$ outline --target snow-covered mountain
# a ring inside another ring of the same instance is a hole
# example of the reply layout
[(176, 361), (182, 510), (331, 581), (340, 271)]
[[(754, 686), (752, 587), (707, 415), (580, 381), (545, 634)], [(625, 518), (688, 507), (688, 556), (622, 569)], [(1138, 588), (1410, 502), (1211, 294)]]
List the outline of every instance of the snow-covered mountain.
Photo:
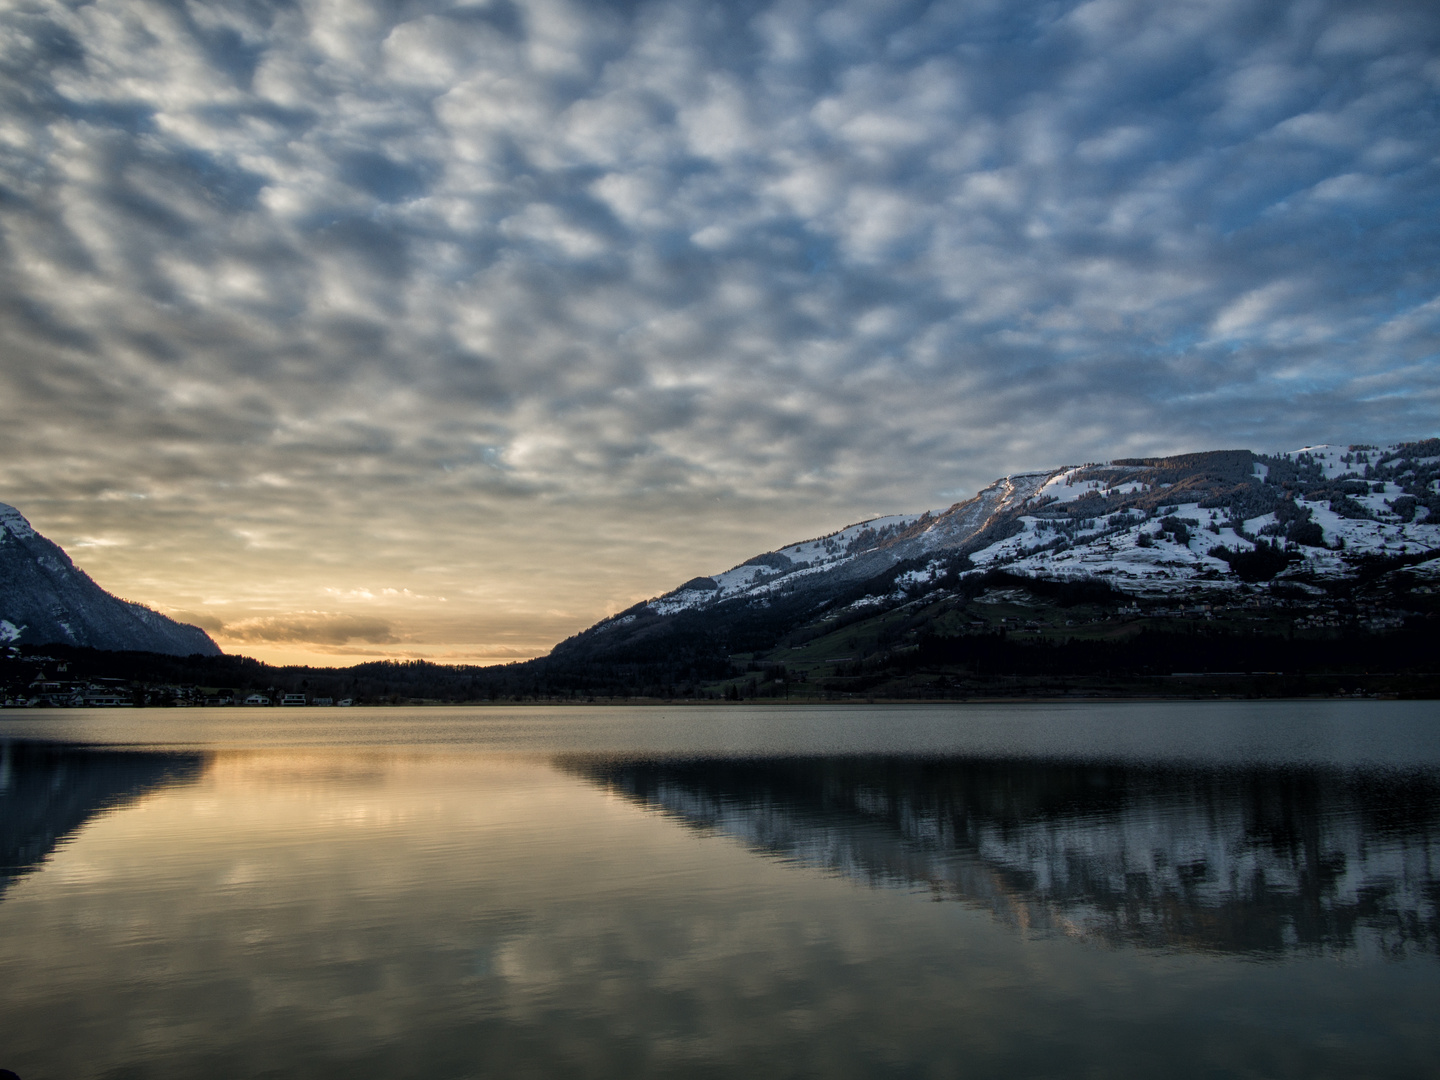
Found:
[[(1329, 578), (1350, 575), (1357, 556), (1440, 554), (1440, 440), (1383, 447), (1316, 446), (1268, 457), (1244, 451), (1224, 451), (1164, 459), (1129, 459), (1009, 476), (943, 511), (878, 518), (761, 555), (713, 577), (696, 579), (647, 604), (661, 615), (741, 597), (760, 600), (813, 579), (865, 576), (884, 565), (931, 556), (927, 564), (898, 578), (899, 590), (912, 594), (945, 572), (953, 555), (962, 551), (972, 565), (959, 571), (961, 577), (1003, 567), (1019, 575), (1044, 578), (1102, 577), (1119, 590), (1139, 595), (1172, 593), (1198, 585), (1223, 591), (1245, 581)], [(1234, 554), (1253, 554), (1261, 546), (1290, 556), (1273, 576), (1236, 570)], [(1440, 562), (1416, 560), (1421, 573), (1440, 572)]]
[(202, 629), (173, 620), (139, 604), (122, 600), (105, 591), (76, 566), (61, 548), (36, 532), (16, 508), (0, 503), (0, 644), (40, 644), (59, 643), (109, 650), (145, 651), (184, 656), (194, 654), (219, 655), (221, 651)]
[(618, 640), (657, 632), (657, 624), (684, 615), (712, 613), (721, 619), (743, 608), (783, 607), (797, 619), (870, 606), (878, 610), (936, 597), (994, 571), (1036, 580), (1098, 582), (1136, 599), (1280, 591), (1322, 594), (1326, 584), (1401, 568), (1418, 579), (1440, 576), (1440, 439), (1386, 446), (1320, 445), (1272, 455), (1233, 450), (1065, 466), (1000, 478), (970, 499), (940, 510), (878, 518), (755, 556), (722, 573), (690, 580), (678, 588), (603, 621), (556, 650), (559, 655), (608, 635)]

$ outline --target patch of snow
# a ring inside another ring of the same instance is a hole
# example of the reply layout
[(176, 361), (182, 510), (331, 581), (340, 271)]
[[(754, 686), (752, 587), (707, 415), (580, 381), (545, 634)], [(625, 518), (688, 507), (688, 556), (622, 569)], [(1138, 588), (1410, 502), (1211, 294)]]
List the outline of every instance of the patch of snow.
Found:
[(595, 633), (607, 632), (635, 621), (636, 616), (632, 614), (619, 617), (597, 625), (594, 629)]
[[(1278, 455), (1288, 460), (1298, 460), (1300, 455), (1308, 455), (1326, 479), (1357, 477), (1363, 472), (1364, 464), (1355, 462), (1351, 453), (1346, 446), (1330, 444), (1318, 444)], [(1386, 447), (1376, 451), (1367, 451), (1372, 457), (1372, 463), (1379, 460), (1385, 454), (1393, 451), (1393, 447)], [(1348, 456), (1352, 456), (1352, 462), (1346, 463), (1341, 459)]]
[[(1140, 594), (1161, 594), (1183, 590), (1201, 581), (1206, 587), (1225, 589), (1238, 584), (1225, 561), (1207, 555), (1211, 546), (1222, 545), (1243, 550), (1251, 545), (1226, 527), (1218, 535), (1203, 528), (1211, 516), (1194, 502), (1173, 507), (1174, 516), (1201, 521), (1203, 527), (1194, 529), (1188, 544), (1178, 544), (1170, 537), (1156, 534), (1154, 520), (1135, 520), (1111, 530), (1099, 528), (1077, 532), (1074, 543), (1060, 550), (1043, 550), (1035, 541), (1049, 534), (1034, 531), (1035, 519), (1022, 519), (1026, 530), (971, 556), (978, 573), (1001, 566), (1017, 574), (1058, 580), (1103, 579), (1120, 590)], [(1151, 537), (1149, 546), (1140, 546), (1141, 534)], [(1256, 519), (1263, 524), (1270, 518)]]
[[(705, 591), (705, 602), (711, 602), (722, 597), (728, 598), (744, 594), (762, 595), (773, 590), (767, 587), (771, 582), (829, 570), (853, 559), (857, 553), (847, 550), (852, 543), (868, 531), (891, 533), (907, 528), (924, 517), (923, 513), (881, 516), (856, 523), (830, 534), (788, 545), (773, 552), (799, 564), (795, 569), (783, 570), (753, 563), (744, 563), (712, 576), (717, 586), (715, 592)], [(666, 614), (660, 605), (682, 604), (673, 610), (682, 610), (684, 606), (694, 606), (694, 602), (672, 594), (651, 602), (651, 607)]]
[(931, 560), (926, 567), (909, 571), (898, 575), (895, 580), (896, 585), (903, 589), (912, 589), (931, 584), (944, 572), (945, 563), (939, 560)]
[(859, 536), (868, 530), (879, 532), (889, 529), (898, 530), (913, 524), (925, 515), (921, 513), (882, 516), (858, 522), (838, 531), (777, 549), (777, 553), (798, 561), (814, 562), (826, 558), (841, 560), (844, 556), (844, 548)]
[(0, 643), (10, 643), (18, 640), (25, 627), (18, 627), (13, 623), (8, 620), (0, 619)]
[(1276, 515), (1272, 513), (1267, 514), (1254, 518), (1245, 520), (1243, 524), (1244, 531), (1251, 535), (1258, 535), (1263, 528), (1277, 523)]
[(885, 595), (867, 595), (846, 606), (843, 610), (856, 610), (885, 604), (892, 601), (893, 597)]
[(976, 598), (975, 602), (980, 604), (993, 605), (1008, 603), (1029, 603), (1033, 597), (1024, 589), (987, 589), (987, 590)]
[[(1126, 592), (1157, 595), (1195, 587), (1226, 589), (1239, 584), (1226, 562), (1207, 554), (1215, 546), (1247, 551), (1252, 545), (1227, 526), (1214, 533), (1206, 526), (1217, 517), (1194, 503), (1173, 507), (1175, 517), (1200, 521), (1185, 545), (1154, 531), (1155, 521), (1137, 522), (1106, 532), (1077, 533), (1073, 544), (1060, 550), (1041, 550), (1046, 534), (1036, 529), (1036, 518), (1023, 519), (1024, 530), (971, 556), (978, 572), (1001, 567), (1021, 575), (1064, 580), (1099, 578)], [(1340, 577), (1353, 572), (1345, 561), (1345, 553), (1377, 553), (1400, 554), (1440, 550), (1440, 525), (1348, 519), (1330, 511), (1326, 503), (1301, 503), (1309, 508), (1330, 545), (1343, 538), (1345, 551), (1306, 547), (1297, 549), (1302, 561), (1281, 576), (1312, 574), (1323, 578)], [(1253, 536), (1276, 521), (1274, 514), (1268, 514), (1248, 520), (1243, 527)], [(1151, 537), (1148, 547), (1138, 543), (1142, 533)]]
[(1019, 558), (1033, 549), (1038, 541), (1036, 528), (1039, 519), (1025, 515), (1019, 520), (1023, 530), (1013, 536), (996, 542), (972, 554), (971, 561), (976, 567), (990, 567)]
[(680, 590), (648, 602), (648, 607), (660, 615), (668, 615), (705, 606), (713, 602), (719, 593), (714, 590), (689, 589), (691, 590)]
[(1387, 503), (1387, 498), (1392, 499), (1403, 493), (1402, 489), (1397, 485), (1385, 483), (1383, 491), (1357, 495), (1350, 497), (1355, 501), (1382, 518), (1394, 518), (1393, 510)]
[[(1102, 493), (1108, 489), (1108, 482), (1098, 479), (1076, 480), (1077, 475), (1083, 472), (1092, 472), (1096, 470), (1096, 466), (1067, 468), (1052, 477), (1040, 487), (1037, 496), (1041, 498), (1053, 498), (1060, 503), (1073, 502), (1090, 493)], [(1144, 485), (1128, 485), (1138, 488)]]
[(36, 536), (35, 532), (26, 519), (14, 507), (7, 504), (0, 503), (0, 528), (21, 539), (27, 539)]

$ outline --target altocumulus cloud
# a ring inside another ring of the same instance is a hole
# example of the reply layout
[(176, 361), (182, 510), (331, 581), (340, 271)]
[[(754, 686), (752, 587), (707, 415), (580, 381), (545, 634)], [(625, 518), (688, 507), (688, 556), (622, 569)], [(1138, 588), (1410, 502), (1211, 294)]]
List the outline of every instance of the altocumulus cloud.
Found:
[(142, 500), (120, 523), (134, 529), (231, 515), (234, 534), (286, 533), (296, 549), (308, 515), (393, 528), (463, 505), (499, 519), (521, 507), (579, 505), (595, 521), (659, 499), (703, 518), (749, 504), (812, 507), (822, 527), (843, 510), (925, 506), (1004, 471), (1115, 452), (1432, 435), (1440, 396), (1440, 10), (1433, 2), (1200, 0), (1194, 2), (686, 3), (160, 2), (29, 3), (0, 14), (0, 335), (0, 482), (13, 501)]

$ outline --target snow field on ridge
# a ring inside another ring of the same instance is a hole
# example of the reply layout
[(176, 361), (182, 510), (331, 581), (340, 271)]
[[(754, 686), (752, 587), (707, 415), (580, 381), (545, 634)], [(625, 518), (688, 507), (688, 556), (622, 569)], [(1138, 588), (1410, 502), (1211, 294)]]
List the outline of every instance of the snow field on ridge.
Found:
[[(979, 527), (1003, 513), (1035, 507), (1015, 520), (1020, 531), (971, 553), (972, 567), (962, 577), (1002, 568), (1023, 575), (1063, 580), (1096, 577), (1132, 594), (1179, 592), (1196, 586), (1230, 590), (1242, 584), (1227, 561), (1208, 554), (1218, 546), (1241, 552), (1254, 549), (1253, 537), (1284, 545), (1274, 512), (1250, 518), (1235, 532), (1225, 509), (1202, 509), (1196, 501), (1118, 511), (1098, 507), (1095, 518), (1055, 520), (1040, 508), (1066, 506), (1093, 495), (1125, 497), (1170, 486), (1123, 479), (1145, 465), (1106, 462), (1006, 476), (945, 511), (887, 516), (860, 522), (826, 536), (787, 545), (767, 554), (778, 565), (766, 565), (765, 554), (713, 577), (716, 588), (681, 589), (648, 602), (652, 610), (665, 615), (743, 596), (764, 602), (779, 589), (834, 570), (865, 552), (845, 550), (870, 529), (882, 538), (930, 518), (913, 541), (943, 557), (898, 575), (892, 597), (867, 597), (857, 603), (880, 603), (916, 595), (935, 583), (950, 564), (942, 555)], [(1295, 504), (1319, 528), (1325, 547), (1289, 546), (1299, 562), (1279, 575), (1281, 580), (1303, 574), (1332, 579), (1353, 572), (1344, 555), (1407, 555), (1440, 550), (1440, 525), (1402, 521), (1390, 504), (1407, 493), (1398, 483), (1362, 475), (1368, 465), (1393, 461), (1403, 444), (1352, 449), (1347, 446), (1319, 444), (1270, 456), (1319, 473), (1325, 480), (1363, 482), (1369, 489), (1347, 497), (1376, 519), (1349, 518), (1331, 509), (1329, 499), (1295, 498)], [(1162, 518), (1192, 522), (1186, 544), (1159, 529)], [(1264, 484), (1272, 468), (1263, 462), (1254, 462), (1252, 476)], [(1440, 461), (1429, 457), (1404, 459), (1419, 467)], [(1440, 566), (1423, 564), (1417, 573), (1440, 573)]]

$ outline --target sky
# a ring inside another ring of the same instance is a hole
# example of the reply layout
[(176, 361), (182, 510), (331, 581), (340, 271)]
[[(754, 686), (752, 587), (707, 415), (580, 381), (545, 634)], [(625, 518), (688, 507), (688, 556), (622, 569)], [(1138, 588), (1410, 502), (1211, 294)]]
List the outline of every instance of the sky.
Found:
[(1440, 4), (1258, 0), (649, 3), (503, 0), (480, 2), (17, 0), (0, 11), (0, 502), (13, 504), (110, 591), (205, 627), (225, 650), (283, 662), (345, 664), (385, 657), (489, 664), (538, 655), (601, 617), (758, 553), (874, 515), (946, 507), (1003, 474), (1127, 455), (1422, 438), (1440, 434)]

